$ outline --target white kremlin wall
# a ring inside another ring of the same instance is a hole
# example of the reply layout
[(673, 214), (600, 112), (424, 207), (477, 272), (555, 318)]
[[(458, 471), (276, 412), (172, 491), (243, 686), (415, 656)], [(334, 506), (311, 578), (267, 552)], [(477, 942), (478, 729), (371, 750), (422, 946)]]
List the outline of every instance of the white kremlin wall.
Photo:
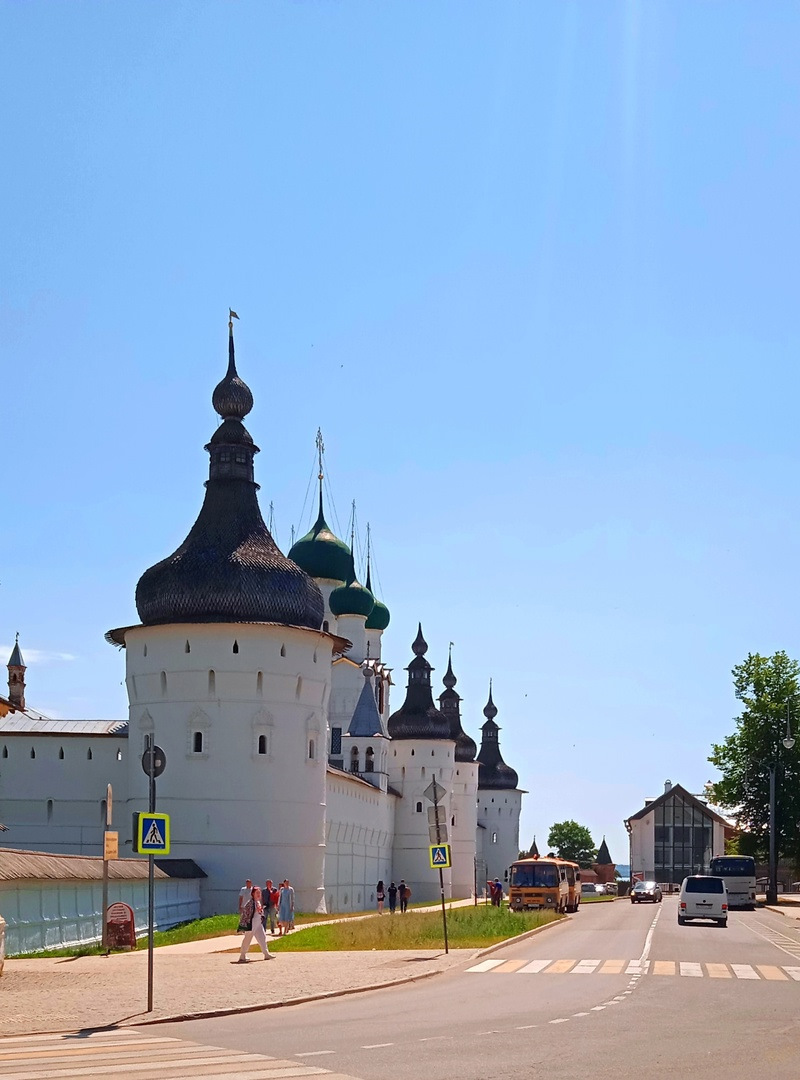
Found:
[(399, 802), (396, 796), (385, 793), (359, 777), (333, 769), (328, 769), (328, 816), (326, 829), (325, 892), (328, 912), (361, 911), (374, 908), (376, 883), (381, 879), (387, 887), (392, 879), (392, 852), (394, 837), (395, 809)]
[[(478, 806), (477, 813), (482, 845), (482, 854), (487, 881), (497, 877), (505, 884), (507, 880), (506, 874), (511, 864), (519, 856), (519, 823), (521, 808), (522, 791), (518, 789), (487, 789), (478, 791)], [(478, 881), (478, 889), (485, 888), (485, 881)]]

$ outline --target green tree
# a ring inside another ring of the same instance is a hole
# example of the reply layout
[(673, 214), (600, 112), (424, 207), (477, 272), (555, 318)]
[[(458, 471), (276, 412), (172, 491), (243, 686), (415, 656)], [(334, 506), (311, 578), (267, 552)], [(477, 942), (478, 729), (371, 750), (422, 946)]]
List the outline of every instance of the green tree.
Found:
[(589, 868), (595, 860), (597, 853), (589, 829), (572, 820), (562, 822), (553, 824), (548, 835), (548, 845), (562, 858), (577, 862), (583, 868)]
[(788, 751), (783, 745), (787, 724), (787, 708), (794, 728), (799, 720), (796, 709), (800, 676), (800, 665), (782, 650), (769, 657), (751, 654), (732, 670), (735, 695), (745, 708), (735, 720), (736, 730), (719, 744), (713, 744), (709, 761), (722, 773), (722, 779), (710, 785), (710, 793), (714, 802), (722, 808), (732, 811), (743, 834), (739, 842), (739, 851), (766, 858), (769, 844), (769, 783), (771, 766), (776, 767), (776, 832), (778, 853), (800, 863), (800, 836), (798, 830), (800, 815), (800, 763), (797, 744)]

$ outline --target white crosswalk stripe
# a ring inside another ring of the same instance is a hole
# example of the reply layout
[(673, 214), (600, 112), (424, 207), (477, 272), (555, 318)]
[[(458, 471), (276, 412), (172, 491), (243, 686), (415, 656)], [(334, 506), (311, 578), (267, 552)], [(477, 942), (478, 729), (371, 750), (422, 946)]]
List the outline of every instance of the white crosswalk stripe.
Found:
[(794, 966), (761, 965), (709, 962), (631, 960), (619, 959), (540, 959), (525, 963), (518, 960), (499, 960), (494, 958), (466, 968), (466, 972), (479, 973), (536, 975), (543, 974), (572, 974), (592, 976), (609, 974), (639, 976), (677, 976), (687, 978), (721, 978), (757, 981), (800, 981), (800, 967)]
[[(163, 1080), (200, 1080), (204, 1077), (213, 1077), (219, 1080), (277, 1080), (281, 1078), (334, 1077), (332, 1071), (303, 1061), (271, 1058), (263, 1055), (189, 1042), (179, 1039), (121, 1030), (115, 1031), (39, 1036), (19, 1036), (0, 1039), (0, 1076), (5, 1080), (82, 1080), (109, 1078), (116, 1080), (150, 1080), (153, 1076)], [(335, 1080), (349, 1080), (337, 1072)]]

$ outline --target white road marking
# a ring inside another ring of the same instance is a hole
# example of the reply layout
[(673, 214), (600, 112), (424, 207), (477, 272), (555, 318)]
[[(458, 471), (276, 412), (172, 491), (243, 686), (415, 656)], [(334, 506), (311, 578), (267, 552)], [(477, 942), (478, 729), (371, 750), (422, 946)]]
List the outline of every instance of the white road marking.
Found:
[(663, 909), (660, 905), (659, 908), (652, 922), (647, 934), (644, 945), (643, 951), (639, 959), (642, 963), (648, 960), (649, 954), (655, 929)]
[(650, 961), (645, 959), (644, 960), (640, 958), (639, 960), (634, 960), (629, 963), (626, 969), (626, 974), (637, 976), (646, 974), (649, 968)]
[(704, 977), (701, 963), (686, 962), (680, 962), (680, 975), (686, 977)]
[[(365, 1049), (381, 1048), (388, 1047), (394, 1045), (393, 1043), (389, 1042), (388, 1043), (374, 1044), (365, 1044), (360, 1048)], [(425, 1041), (424, 1039), (420, 1041)]]
[(538, 1026), (535, 1024), (531, 1024), (529, 1025), (522, 1025), (517, 1027), (516, 1029), (519, 1030), (526, 1030), (534, 1028)]
[(468, 972), (483, 972), (491, 970), (506, 961), (503, 959), (489, 959), (467, 969)]
[(568, 1022), (568, 1018), (557, 1018), (559, 1019), (554, 1019), (548, 1022), (551, 1024), (558, 1024), (566, 1022)]
[(578, 964), (572, 969), (571, 974), (592, 974), (600, 964), (601, 960), (584, 959), (578, 962)]
[(330, 1055), (336, 1052), (332, 1050), (317, 1050), (319, 1051), (297, 1053), (292, 1056), (299, 1057), (305, 1057), (326, 1055)]
[(605, 1009), (605, 1005), (599, 1005), (594, 1007), (589, 1011), (601, 1011)]
[(800, 967), (784, 967), (784, 971), (795, 981), (800, 981)]
[(796, 959), (800, 959), (800, 941), (775, 930), (763, 923), (757, 922), (756, 925), (760, 926), (767, 932), (763, 933), (760, 932), (749, 922), (742, 923), (752, 932), (757, 936), (768, 942), (786, 953)]
[(519, 973), (539, 973), (553, 962), (552, 960), (535, 960), (520, 969)]
[(731, 968), (738, 979), (742, 979), (759, 980), (759, 976), (752, 966), (745, 964), (730, 964)]
[(587, 1012), (579, 1012), (575, 1014), (572, 1015), (575, 1017), (583, 1017), (589, 1015), (589, 1013)]

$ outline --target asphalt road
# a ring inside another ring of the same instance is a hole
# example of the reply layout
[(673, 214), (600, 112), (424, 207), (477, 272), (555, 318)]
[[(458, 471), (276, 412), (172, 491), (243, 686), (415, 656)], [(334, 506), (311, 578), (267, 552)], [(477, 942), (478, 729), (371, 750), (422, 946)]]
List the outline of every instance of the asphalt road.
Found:
[[(677, 899), (668, 896), (662, 905), (632, 905), (625, 901), (583, 906), (576, 916), (550, 930), (436, 978), (392, 989), (246, 1015), (160, 1026), (159, 1033), (233, 1049), (273, 1055), (368, 1080), (402, 1076), (432, 1080), (483, 1080), (487, 1077), (618, 1078), (621, 1070), (646, 1067), (649, 1076), (717, 1080), (732, 1069), (768, 1068), (771, 1080), (800, 1079), (800, 923), (768, 911), (732, 912), (727, 929), (708, 924), (677, 925)], [(266, 977), (281, 978), (277, 963)]]

